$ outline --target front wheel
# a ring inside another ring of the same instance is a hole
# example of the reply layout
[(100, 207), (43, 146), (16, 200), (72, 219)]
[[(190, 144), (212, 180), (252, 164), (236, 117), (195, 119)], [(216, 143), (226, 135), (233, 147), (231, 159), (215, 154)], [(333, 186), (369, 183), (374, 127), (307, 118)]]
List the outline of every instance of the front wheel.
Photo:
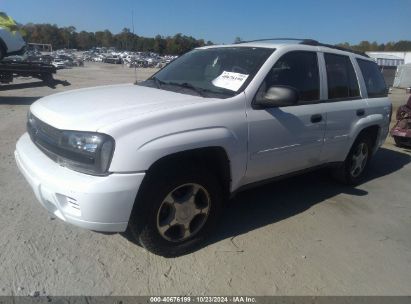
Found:
[(366, 174), (366, 170), (369, 164), (371, 158), (372, 152), (372, 143), (370, 139), (364, 136), (357, 139), (354, 143), (348, 155), (343, 163), (339, 167), (334, 170), (333, 174), (336, 179), (341, 182), (345, 184), (355, 185), (360, 183), (364, 179)]
[(205, 169), (200, 168), (192, 169), (184, 169), (171, 167), (159, 171), (150, 173), (139, 197), (129, 223), (129, 229), (133, 238), (149, 251), (162, 256), (169, 257), (179, 256), (192, 251), (203, 242), (215, 227), (221, 211), (222, 199), (222, 191), (218, 183), (218, 179)]

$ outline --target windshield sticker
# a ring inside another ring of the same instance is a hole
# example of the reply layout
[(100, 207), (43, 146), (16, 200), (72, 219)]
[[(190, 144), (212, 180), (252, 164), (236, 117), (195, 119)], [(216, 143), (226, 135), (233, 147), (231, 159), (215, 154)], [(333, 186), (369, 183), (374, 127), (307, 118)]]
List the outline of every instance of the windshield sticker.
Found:
[(224, 88), (233, 91), (237, 91), (244, 83), (248, 77), (250, 75), (246, 74), (242, 74), (233, 72), (223, 71), (223, 73), (212, 81), (213, 86)]

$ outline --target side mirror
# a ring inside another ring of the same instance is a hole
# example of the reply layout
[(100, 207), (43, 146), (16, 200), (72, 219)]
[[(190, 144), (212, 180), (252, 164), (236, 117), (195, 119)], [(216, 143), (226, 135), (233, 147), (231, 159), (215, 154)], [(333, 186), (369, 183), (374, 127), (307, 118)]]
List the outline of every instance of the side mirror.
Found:
[(255, 105), (256, 105), (262, 108), (278, 107), (291, 106), (297, 104), (299, 98), (299, 94), (297, 90), (291, 87), (287, 86), (271, 86), (263, 96), (255, 100)]

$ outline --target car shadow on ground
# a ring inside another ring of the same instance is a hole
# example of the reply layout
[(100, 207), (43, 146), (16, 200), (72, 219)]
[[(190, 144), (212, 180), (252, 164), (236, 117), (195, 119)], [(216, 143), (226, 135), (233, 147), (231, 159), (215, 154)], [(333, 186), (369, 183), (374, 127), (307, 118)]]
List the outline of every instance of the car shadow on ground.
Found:
[(62, 80), (54, 79), (49, 82), (49, 83), (42, 81), (24, 82), (24, 83), (0, 85), (0, 91), (14, 90), (19, 89), (24, 89), (42, 87), (47, 86), (53, 89), (55, 89), (57, 85), (69, 86), (72, 84), (71, 83), (65, 80), (64, 81)]
[[(195, 251), (225, 239), (244, 234), (248, 232), (280, 221), (294, 216), (307, 210), (311, 207), (335, 196), (344, 193), (353, 196), (365, 196), (369, 193), (364, 190), (353, 187), (340, 184), (331, 178), (328, 170), (324, 169), (302, 175), (271, 183), (242, 192), (228, 202), (224, 209), (221, 221), (217, 229), (209, 239), (194, 250)], [(411, 162), (411, 155), (399, 151), (383, 148), (381, 148), (374, 157), (370, 166), (367, 178), (365, 179), (364, 183), (393, 173), (399, 170)], [(124, 236), (131, 241), (134, 242), (129, 232), (125, 232)]]
[[(353, 196), (366, 196), (368, 192), (354, 187), (342, 185), (334, 181), (326, 169), (317, 171), (275, 182), (246, 191), (240, 193), (228, 203), (223, 213), (222, 220), (218, 228), (210, 239), (203, 247), (225, 239), (234, 237), (248, 232), (280, 221), (296, 215), (305, 211), (314, 205), (321, 203), (339, 194), (344, 193)], [(399, 170), (411, 162), (411, 157), (409, 154), (384, 148), (381, 148), (374, 157), (369, 168), (369, 173), (364, 183), (393, 173)]]
[(5, 96), (0, 96), (0, 105), (30, 105), (41, 97), (42, 96), (36, 97), (25, 97)]

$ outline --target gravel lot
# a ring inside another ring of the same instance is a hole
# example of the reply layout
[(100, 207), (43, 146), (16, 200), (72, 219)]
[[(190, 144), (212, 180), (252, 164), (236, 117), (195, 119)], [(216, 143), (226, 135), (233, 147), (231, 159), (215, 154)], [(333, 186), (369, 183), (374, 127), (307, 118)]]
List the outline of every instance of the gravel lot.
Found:
[[(165, 259), (151, 254), (118, 235), (105, 235), (77, 228), (50, 217), (38, 203), (28, 185), (16, 167), (13, 154), (18, 137), (25, 131), (26, 112), (30, 104), (40, 97), (60, 91), (105, 84), (134, 82), (134, 70), (122, 66), (86, 63), (86, 67), (59, 71), (56, 78), (70, 82), (69, 86), (60, 85), (55, 89), (40, 87), (26, 79), (18, 80), (13, 85), (0, 85), (0, 295), (28, 295), (37, 292), (41, 295), (247, 295), (409, 295), (411, 290), (411, 150), (395, 148), (390, 138), (374, 159), (368, 181), (355, 188), (341, 186), (330, 180), (325, 172), (316, 172), (268, 185), (239, 194), (226, 208), (224, 219), (213, 239), (202, 249), (192, 254), (174, 259)], [(395, 107), (405, 102), (405, 91), (397, 90), (391, 94)], [(155, 70), (139, 69), (136, 74), (140, 80), (148, 77)]]

